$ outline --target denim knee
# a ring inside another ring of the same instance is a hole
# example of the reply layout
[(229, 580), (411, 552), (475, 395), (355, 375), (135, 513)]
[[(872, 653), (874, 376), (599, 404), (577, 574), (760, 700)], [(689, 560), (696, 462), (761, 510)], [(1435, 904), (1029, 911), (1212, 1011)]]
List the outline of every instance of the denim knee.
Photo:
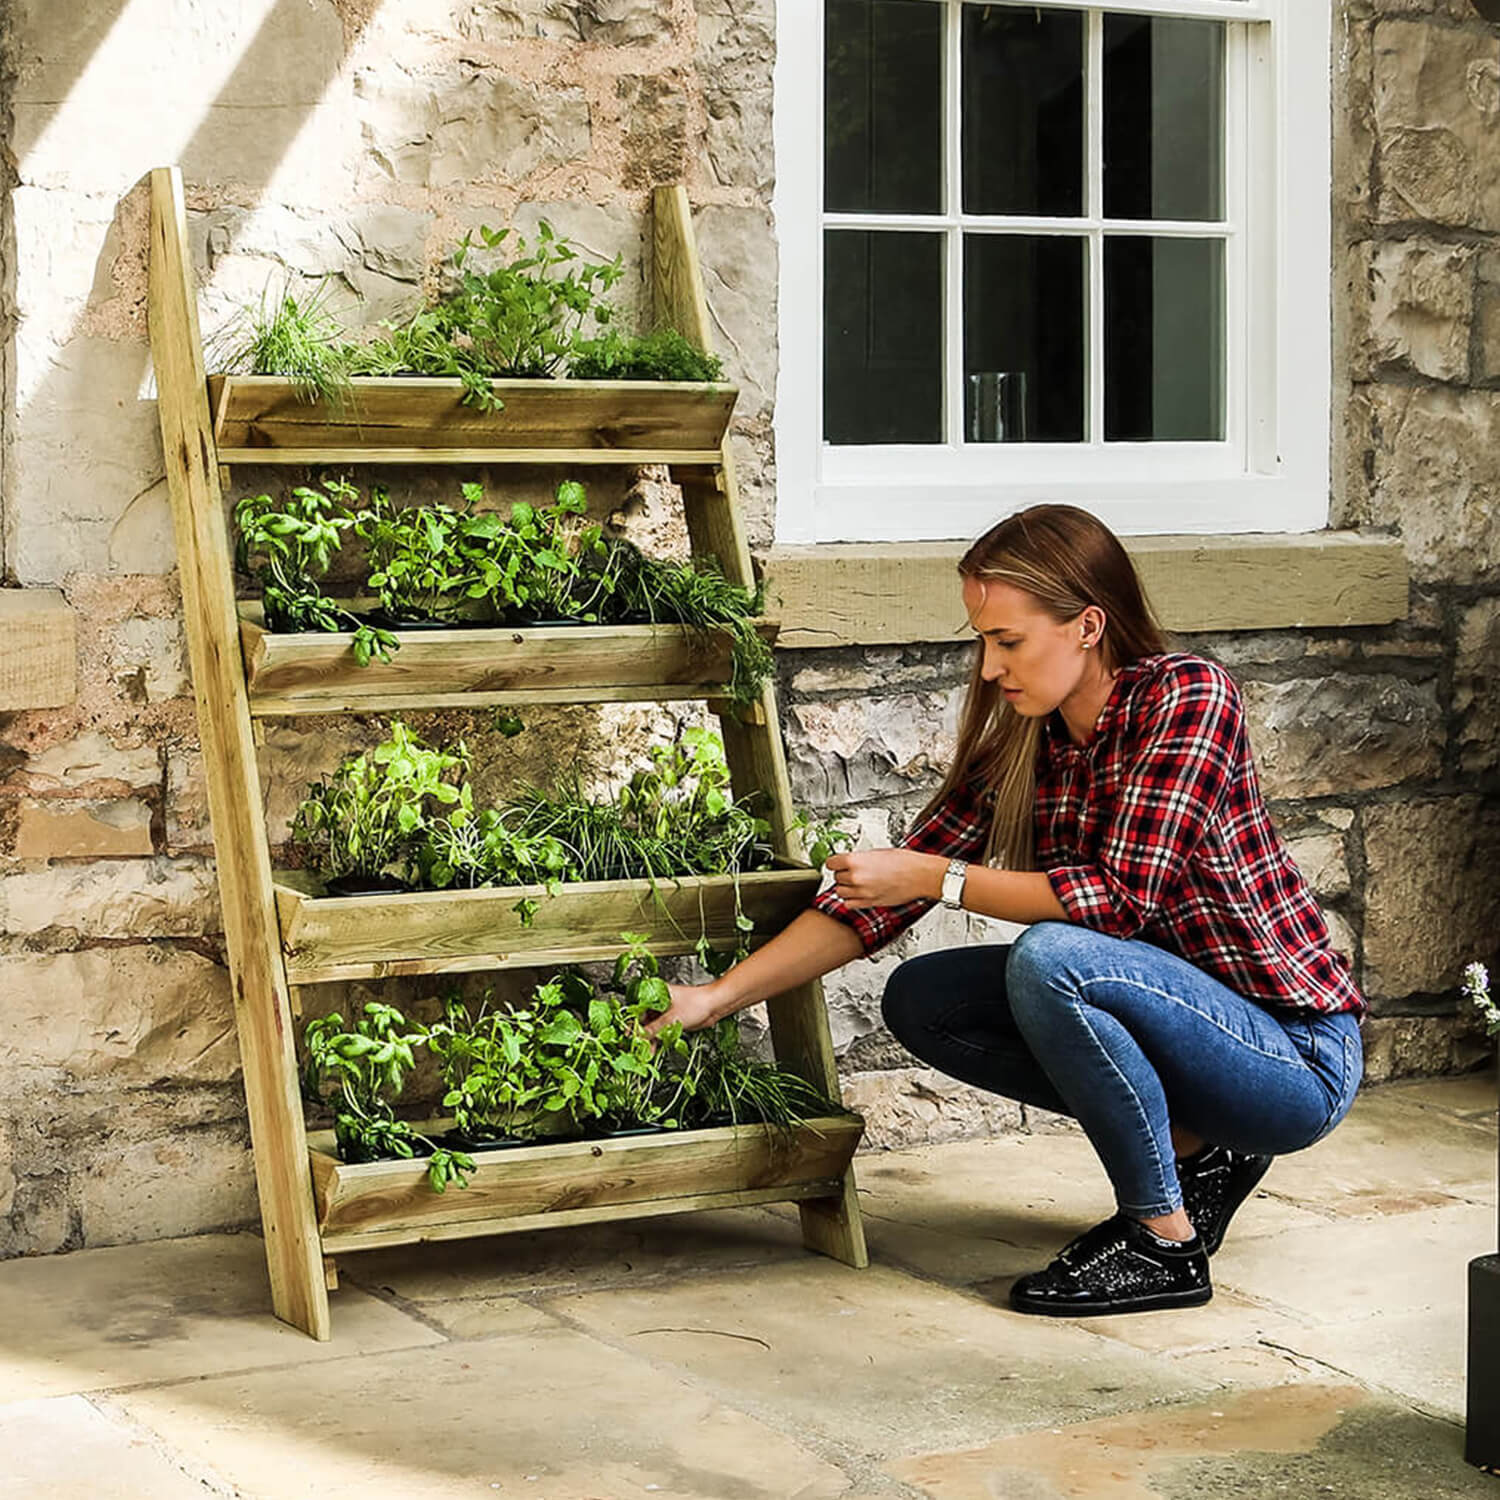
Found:
[(884, 1024), (891, 1034), (904, 1043), (923, 1027), (920, 1017), (931, 1009), (924, 997), (926, 989), (922, 976), (925, 955), (919, 955), (898, 965), (887, 979), (881, 1003)]
[(1019, 1024), (1067, 998), (1067, 987), (1055, 984), (1058, 976), (1068, 968), (1074, 955), (1078, 930), (1072, 923), (1042, 922), (1028, 927), (1012, 945), (1007, 972), (1007, 985), (1013, 1013)]

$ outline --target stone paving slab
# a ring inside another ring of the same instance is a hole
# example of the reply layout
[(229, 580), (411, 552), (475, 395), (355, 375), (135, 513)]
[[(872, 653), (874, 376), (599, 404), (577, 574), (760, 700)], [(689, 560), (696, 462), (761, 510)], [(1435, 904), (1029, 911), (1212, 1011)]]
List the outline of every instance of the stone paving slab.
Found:
[(528, 1500), (831, 1500), (850, 1490), (846, 1474), (787, 1436), (644, 1361), (559, 1326), (536, 1333), (351, 1359), (279, 1372), (253, 1372), (134, 1392), (113, 1398), (122, 1410), (239, 1494), (271, 1500), (371, 1500), (444, 1500), (485, 1495)]
[[(19, 1500), (48, 1496), (55, 1500), (69, 1500), (86, 1495), (89, 1500), (203, 1500), (208, 1492), (147, 1436), (104, 1413), (80, 1395), (10, 1402), (0, 1406), (0, 1452), (5, 1456), (0, 1471), (0, 1498)], [(73, 1489), (62, 1476), (72, 1473), (80, 1483)]]
[(933, 1500), (1206, 1500), (1212, 1497), (1284, 1497), (1299, 1500), (1453, 1500), (1494, 1496), (1494, 1481), (1463, 1465), (1452, 1427), (1373, 1399), (1358, 1387), (1301, 1385), (1215, 1397), (1211, 1402), (1163, 1408), (1027, 1433), (967, 1451), (931, 1454), (886, 1465), (888, 1471)]
[(693, 1212), (626, 1222), (450, 1242), (440, 1247), (417, 1244), (341, 1257), (339, 1270), (346, 1282), (415, 1303), (631, 1283), (647, 1277), (672, 1276), (709, 1269), (750, 1271), (758, 1266), (799, 1261), (806, 1257), (795, 1211), (787, 1219), (761, 1210)]
[(1276, 1240), (1226, 1241), (1213, 1263), (1214, 1285), (1274, 1306), (1313, 1325), (1363, 1320), (1387, 1313), (1433, 1313), (1462, 1307), (1466, 1292), (1465, 1268), (1471, 1258), (1495, 1251), (1495, 1212), (1486, 1205), (1455, 1203), (1443, 1208), (1384, 1218), (1375, 1232), (1367, 1221), (1343, 1221), (1313, 1230), (1296, 1230)]
[(548, 1308), (598, 1337), (693, 1377), (778, 1425), (874, 1454), (904, 1453), (977, 1441), (1041, 1424), (1080, 1421), (1102, 1413), (1195, 1395), (1206, 1387), (1202, 1377), (1181, 1374), (1173, 1365), (1094, 1336), (1064, 1321), (1025, 1317), (878, 1266), (859, 1273), (825, 1260), (762, 1271), (751, 1282), (704, 1276), (637, 1291), (624, 1289), (547, 1300)]
[(247, 1234), (208, 1236), (5, 1262), (0, 1268), (0, 1402), (170, 1380), (257, 1366), (315, 1363), (347, 1356), (436, 1343), (441, 1336), (389, 1305), (354, 1289), (339, 1293), (332, 1342), (320, 1343), (278, 1321), (271, 1313), (264, 1248), (260, 1238)]

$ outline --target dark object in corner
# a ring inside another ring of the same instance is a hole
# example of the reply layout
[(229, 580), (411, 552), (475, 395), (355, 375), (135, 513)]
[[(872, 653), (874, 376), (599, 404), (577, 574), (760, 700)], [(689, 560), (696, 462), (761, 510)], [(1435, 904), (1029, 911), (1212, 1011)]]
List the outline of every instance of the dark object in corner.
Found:
[(1477, 1257), (1469, 1263), (1469, 1307), (1466, 1433), (1465, 1459), (1471, 1464), (1492, 1471), (1500, 1467), (1500, 1254)]

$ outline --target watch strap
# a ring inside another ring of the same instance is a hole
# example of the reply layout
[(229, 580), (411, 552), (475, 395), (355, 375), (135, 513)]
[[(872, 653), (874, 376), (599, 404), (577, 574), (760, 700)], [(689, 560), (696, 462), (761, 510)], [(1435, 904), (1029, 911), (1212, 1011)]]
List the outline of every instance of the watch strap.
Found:
[(942, 881), (941, 900), (943, 905), (956, 909), (961, 908), (963, 892), (968, 868), (968, 862), (955, 858), (950, 860)]

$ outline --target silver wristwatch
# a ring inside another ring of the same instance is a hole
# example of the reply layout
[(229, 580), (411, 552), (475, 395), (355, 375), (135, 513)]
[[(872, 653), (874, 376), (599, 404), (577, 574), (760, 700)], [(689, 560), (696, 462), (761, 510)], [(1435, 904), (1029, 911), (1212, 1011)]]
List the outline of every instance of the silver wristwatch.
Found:
[(950, 860), (942, 881), (941, 898), (942, 904), (953, 909), (960, 909), (969, 864), (957, 858)]

